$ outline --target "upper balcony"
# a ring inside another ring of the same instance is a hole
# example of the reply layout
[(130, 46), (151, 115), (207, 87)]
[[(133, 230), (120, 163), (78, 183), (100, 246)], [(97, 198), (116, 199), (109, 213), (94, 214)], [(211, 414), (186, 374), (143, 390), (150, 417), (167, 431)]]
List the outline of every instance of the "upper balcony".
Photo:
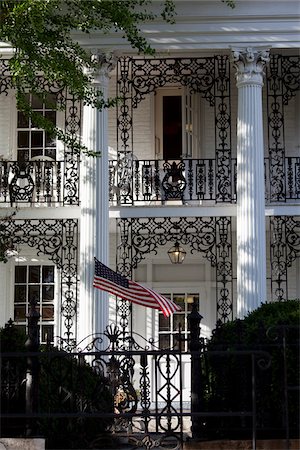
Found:
[[(125, 165), (115, 160), (109, 161), (109, 169), (110, 191), (109, 197), (111, 206), (153, 206), (173, 203), (174, 204), (209, 204), (216, 203), (231, 204), (236, 202), (236, 175), (237, 169), (236, 158), (224, 165), (224, 171), (216, 170), (217, 164), (215, 159), (189, 159), (177, 161), (149, 160), (139, 160), (135, 159)], [(0, 204), (10, 206), (56, 206), (79, 205), (79, 162), (53, 161), (44, 161), (38, 160), (29, 162), (5, 161), (0, 161)], [(295, 203), (300, 204), (300, 157), (286, 157), (282, 166), (273, 166), (269, 159), (265, 157), (265, 170), (266, 204)]]
[(0, 205), (5, 206), (54, 206), (79, 205), (79, 161), (72, 161), (36, 160), (27, 162), (7, 161), (0, 161)]
[[(134, 159), (125, 165), (115, 160), (110, 160), (110, 205), (115, 206), (128, 206), (163, 205), (167, 202), (178, 202), (184, 204), (203, 203), (235, 203), (237, 197), (236, 184), (237, 161), (233, 159), (224, 166), (224, 170), (216, 170), (217, 166), (216, 159), (189, 159), (177, 161), (151, 160), (140, 160)], [(300, 157), (286, 157), (282, 166), (276, 165), (265, 157), (265, 182), (266, 204), (283, 203), (300, 203)]]

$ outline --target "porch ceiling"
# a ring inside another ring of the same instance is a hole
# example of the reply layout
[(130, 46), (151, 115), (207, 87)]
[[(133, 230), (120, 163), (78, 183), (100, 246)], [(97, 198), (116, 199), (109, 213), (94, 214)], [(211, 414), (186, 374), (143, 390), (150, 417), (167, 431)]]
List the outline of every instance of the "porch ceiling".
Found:
[[(263, 2), (259, 0), (236, 0), (236, 8), (232, 10), (219, 0), (175, 0), (177, 14), (175, 20), (176, 24), (168, 24), (159, 20), (140, 26), (143, 33), (153, 47), (158, 51), (171, 51), (177, 53), (187, 50), (191, 51), (215, 49), (228, 49), (232, 46), (268, 46), (274, 48), (295, 48), (300, 46), (300, 9), (298, 0), (267, 0)], [(99, 46), (103, 49), (112, 50), (117, 48), (121, 52), (133, 52), (121, 33), (114, 33), (105, 35), (98, 33), (87, 35), (75, 33), (74, 37), (83, 45), (89, 47), (95, 47)], [(154, 0), (154, 9), (161, 3)]]

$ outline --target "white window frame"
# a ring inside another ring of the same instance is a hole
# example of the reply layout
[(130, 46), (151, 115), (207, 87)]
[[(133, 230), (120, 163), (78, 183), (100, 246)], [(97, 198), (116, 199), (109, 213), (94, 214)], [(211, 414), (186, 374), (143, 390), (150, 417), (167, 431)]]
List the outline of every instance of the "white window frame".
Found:
[(182, 102), (182, 153), (181, 157), (184, 159), (199, 157), (201, 144), (200, 137), (200, 131), (201, 127), (200, 118), (200, 94), (196, 93), (191, 94), (188, 88), (180, 86), (168, 86), (170, 87), (158, 88), (155, 93), (155, 154), (158, 159), (163, 159), (163, 98), (167, 96), (181, 96)]
[[(14, 94), (12, 97), (13, 105), (11, 108), (11, 125), (12, 123), (10, 134), (10, 156), (12, 160), (17, 160), (18, 156), (18, 110)], [(65, 111), (56, 110), (56, 126), (62, 130), (66, 129), (65, 128)], [(63, 160), (64, 156), (64, 144), (57, 139), (56, 142), (56, 161)], [(43, 159), (41, 156), (41, 160)]]
[[(28, 266), (39, 266), (41, 269), (41, 275), (42, 273), (42, 266), (50, 266), (54, 268), (54, 282), (49, 284), (54, 286), (54, 295), (53, 302), (49, 302), (54, 308), (53, 320), (43, 321), (41, 316), (38, 323), (39, 329), (40, 343), (46, 343), (46, 341), (42, 339), (42, 325), (53, 325), (53, 334), (54, 340), (50, 341), (53, 343), (57, 334), (57, 320), (59, 319), (58, 308), (58, 297), (59, 275), (58, 271), (56, 267), (51, 261), (47, 260), (38, 260), (35, 258), (24, 258), (26, 257), (19, 258), (17, 257), (15, 262), (12, 266), (12, 292), (11, 296), (12, 300), (12, 316), (14, 319), (15, 299), (15, 287), (18, 283), (15, 283), (15, 268), (19, 266), (27, 266), (27, 274), (26, 283), (19, 283), (20, 284), (26, 284), (26, 290), (28, 290), (28, 286), (38, 284), (42, 290), (42, 285), (46, 283), (28, 283)], [(17, 321), (14, 322), (16, 326), (25, 326), (27, 331), (27, 319), (23, 320)], [(26, 314), (28, 313), (29, 301), (26, 297)], [(40, 301), (40, 310), (37, 311), (40, 313), (42, 304)]]

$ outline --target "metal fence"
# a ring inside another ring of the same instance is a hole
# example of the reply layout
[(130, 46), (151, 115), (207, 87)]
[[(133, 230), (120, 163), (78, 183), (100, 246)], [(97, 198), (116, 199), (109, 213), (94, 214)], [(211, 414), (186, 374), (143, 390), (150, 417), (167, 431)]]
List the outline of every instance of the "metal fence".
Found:
[[(142, 336), (126, 335), (115, 326), (108, 326), (104, 334), (88, 337), (78, 345), (66, 346), (63, 339), (59, 340), (56, 347), (49, 345), (37, 349), (36, 317), (31, 318), (25, 351), (6, 351), (1, 353), (1, 436), (46, 436), (47, 448), (106, 448), (116, 442), (129, 448), (158, 448), (181, 449), (185, 440), (236, 439), (252, 439), (252, 448), (256, 449), (256, 439), (268, 437), (284, 439), (288, 450), (290, 437), (298, 437), (298, 421), (299, 363), (299, 327), (282, 327), (268, 332), (269, 348), (262, 344), (254, 349), (240, 342), (230, 347), (217, 348), (199, 338), (199, 327), (201, 316), (194, 310), (190, 316), (190, 333), (189, 352), (183, 351), (182, 336), (178, 333), (175, 349), (159, 349), (152, 339), (145, 341)], [(191, 397), (189, 402), (185, 402), (182, 394), (186, 381), (183, 371), (183, 359), (191, 364)], [(15, 327), (10, 323), (6, 328), (7, 334), (12, 333)]]

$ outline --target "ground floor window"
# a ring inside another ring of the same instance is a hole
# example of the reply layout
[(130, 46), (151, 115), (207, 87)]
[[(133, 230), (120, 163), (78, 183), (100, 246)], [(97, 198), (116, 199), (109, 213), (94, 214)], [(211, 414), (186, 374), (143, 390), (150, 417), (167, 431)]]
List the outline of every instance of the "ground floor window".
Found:
[(40, 339), (42, 343), (49, 342), (53, 342), (54, 336), (54, 309), (55, 287), (55, 270), (54, 266), (48, 265), (19, 265), (15, 267), (14, 294), (14, 320), (17, 326), (23, 327), (26, 332), (27, 316), (31, 299), (37, 301), (36, 308), (40, 315), (39, 323), (40, 335)]
[(181, 311), (173, 314), (166, 319), (160, 311), (159, 314), (159, 321), (158, 325), (159, 337), (159, 345), (161, 349), (173, 347), (178, 348), (178, 340), (177, 338), (180, 326), (184, 340), (182, 344), (182, 350), (187, 350), (188, 343), (187, 339), (189, 334), (189, 329), (188, 316), (192, 309), (193, 302), (195, 302), (199, 311), (199, 293), (161, 293), (166, 297), (172, 300), (181, 307)]

